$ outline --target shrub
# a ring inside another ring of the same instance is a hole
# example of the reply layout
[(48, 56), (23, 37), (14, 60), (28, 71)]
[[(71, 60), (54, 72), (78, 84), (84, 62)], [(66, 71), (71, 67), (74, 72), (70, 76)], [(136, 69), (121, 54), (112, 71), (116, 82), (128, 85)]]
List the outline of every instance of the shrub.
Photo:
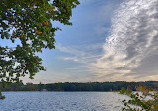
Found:
[(124, 94), (130, 97), (130, 99), (128, 100), (124, 100), (122, 101), (124, 105), (124, 108), (123, 106), (122, 111), (145, 111), (143, 110), (148, 111), (158, 111), (158, 91), (156, 90), (151, 90), (144, 88), (146, 87), (140, 86), (137, 88), (138, 92), (133, 92), (132, 90), (123, 88), (120, 91), (121, 94)]

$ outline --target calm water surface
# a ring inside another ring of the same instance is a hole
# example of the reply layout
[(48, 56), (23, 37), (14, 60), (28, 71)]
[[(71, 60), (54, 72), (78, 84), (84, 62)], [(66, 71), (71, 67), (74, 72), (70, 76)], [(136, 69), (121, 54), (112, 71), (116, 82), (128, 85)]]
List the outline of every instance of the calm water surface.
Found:
[(0, 111), (120, 111), (122, 105), (121, 100), (125, 99), (126, 97), (117, 93), (111, 92), (3, 92), (3, 93), (6, 97), (6, 99), (4, 100), (0, 100)]

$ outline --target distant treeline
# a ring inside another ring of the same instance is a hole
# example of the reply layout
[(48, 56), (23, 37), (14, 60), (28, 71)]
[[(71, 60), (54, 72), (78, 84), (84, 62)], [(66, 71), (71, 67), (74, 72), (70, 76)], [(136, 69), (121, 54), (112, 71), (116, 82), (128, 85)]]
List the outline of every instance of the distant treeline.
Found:
[(156, 89), (158, 89), (158, 81), (154, 81), (138, 82), (129, 82), (121, 81), (117, 81), (115, 82), (94, 82), (80, 83), (74, 82), (56, 83), (46, 84), (38, 83), (40, 84), (26, 83), (25, 85), (22, 83), (16, 84), (18, 83), (13, 83), (9, 85), (8, 84), (6, 88), (2, 88), (2, 85), (0, 85), (0, 89), (3, 91), (117, 91), (121, 89), (122, 87), (131, 89), (131, 90), (135, 91), (139, 86), (143, 86), (151, 90)]

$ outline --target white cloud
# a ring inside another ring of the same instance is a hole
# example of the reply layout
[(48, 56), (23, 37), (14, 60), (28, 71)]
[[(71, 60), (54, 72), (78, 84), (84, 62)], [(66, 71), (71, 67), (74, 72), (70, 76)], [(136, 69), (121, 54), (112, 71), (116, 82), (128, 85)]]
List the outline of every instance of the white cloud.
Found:
[[(154, 78), (154, 76), (158, 74), (158, 58), (157, 60), (158, 54), (158, 20), (158, 1), (156, 0), (130, 0), (121, 4), (120, 8), (119, 8), (114, 17), (112, 24), (111, 32), (110, 36), (107, 37), (106, 42), (103, 47), (104, 51), (104, 53), (101, 58), (99, 58), (96, 64), (93, 64), (93, 66), (92, 70), (99, 74), (97, 74), (98, 79), (103, 80), (123, 80), (121, 79), (128, 80), (136, 80), (137, 77), (140, 81), (140, 77), (144, 79), (144, 80), (148, 78)], [(105, 77), (107, 76), (108, 78)]]

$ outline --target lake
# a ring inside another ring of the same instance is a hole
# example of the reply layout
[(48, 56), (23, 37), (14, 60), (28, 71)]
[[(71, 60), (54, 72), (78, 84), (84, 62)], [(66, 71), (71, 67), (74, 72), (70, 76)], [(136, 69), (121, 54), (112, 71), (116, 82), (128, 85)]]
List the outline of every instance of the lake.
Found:
[(121, 95), (116, 92), (3, 92), (3, 93), (6, 97), (6, 99), (4, 100), (0, 100), (0, 111), (118, 111), (120, 110), (121, 111), (121, 107), (122, 105), (121, 100), (125, 99), (127, 97), (122, 95)]

